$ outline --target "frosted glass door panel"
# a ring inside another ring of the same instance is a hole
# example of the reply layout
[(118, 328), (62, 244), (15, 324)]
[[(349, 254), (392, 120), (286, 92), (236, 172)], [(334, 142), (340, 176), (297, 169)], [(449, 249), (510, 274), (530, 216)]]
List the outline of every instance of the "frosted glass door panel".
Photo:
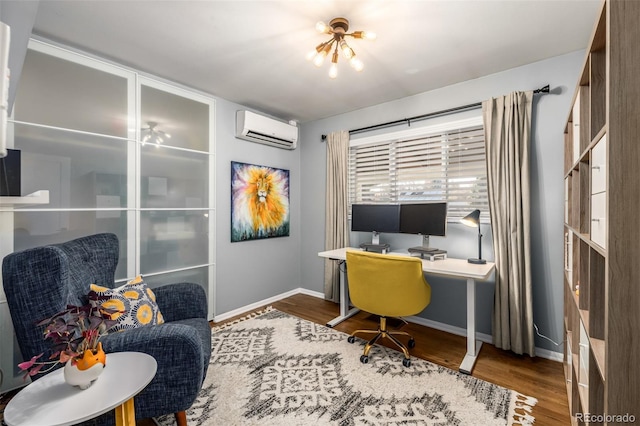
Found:
[(127, 208), (127, 145), (136, 143), (124, 140), (19, 124), (12, 124), (15, 135), (15, 148), (21, 150), (21, 185), (22, 195), (27, 195), (38, 190), (50, 190), (50, 202), (46, 208)]
[(126, 78), (29, 49), (27, 53), (17, 91), (14, 112), (14, 120), (122, 137), (127, 137), (127, 86), (128, 82)]
[[(158, 142), (162, 145), (166, 145), (206, 152), (209, 152), (209, 105), (141, 84), (141, 119), (142, 129), (153, 127), (155, 131), (145, 130), (141, 131), (141, 140), (148, 136), (148, 142), (154, 144)], [(166, 137), (167, 132), (171, 137)]]
[(213, 268), (213, 266), (206, 266), (208, 267), (203, 267), (180, 271), (144, 277), (144, 281), (152, 288), (158, 287), (163, 285), (170, 284), (188, 282), (200, 285), (205, 291), (208, 298), (208, 274), (209, 268)]
[(116, 272), (116, 279), (127, 277), (127, 211), (40, 211), (36, 212), (22, 211), (15, 211), (14, 216), (14, 247), (15, 251), (46, 245), (61, 243), (77, 238), (99, 233), (108, 232), (116, 234), (120, 242), (118, 266)]
[(208, 197), (209, 155), (162, 147), (158, 147), (151, 144), (146, 144), (141, 147), (141, 208), (207, 208), (209, 203)]
[(140, 273), (145, 274), (189, 267), (208, 263), (209, 230), (208, 225), (208, 211), (141, 211), (140, 216)]

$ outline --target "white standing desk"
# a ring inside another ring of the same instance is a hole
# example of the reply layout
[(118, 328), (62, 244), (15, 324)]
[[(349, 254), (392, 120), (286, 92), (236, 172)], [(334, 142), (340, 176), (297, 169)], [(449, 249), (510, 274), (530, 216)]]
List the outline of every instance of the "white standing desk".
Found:
[(4, 420), (10, 426), (35, 426), (40, 425), (63, 426), (76, 424), (93, 418), (115, 408), (116, 426), (135, 426), (134, 401), (133, 397), (146, 387), (156, 374), (157, 362), (151, 355), (138, 352), (107, 353), (105, 370), (89, 388), (83, 390), (65, 383), (62, 367), (31, 383), (10, 400), (4, 412)]
[[(422, 259), (422, 270), (429, 274), (461, 279), (466, 279), (467, 283), (467, 352), (459, 368), (460, 373), (471, 374), (483, 342), (476, 340), (475, 308), (476, 280), (484, 281), (488, 279), (496, 266), (492, 261), (482, 265), (468, 263), (467, 259), (458, 259), (449, 258), (433, 261)], [(326, 324), (328, 327), (332, 327), (357, 313), (359, 309), (355, 308), (349, 309), (349, 294), (345, 271), (342, 270), (340, 276), (340, 315)], [(345, 262), (347, 250), (361, 251), (356, 248), (341, 248), (317, 253), (320, 257)], [(393, 252), (389, 254), (410, 256), (408, 253), (397, 253)]]

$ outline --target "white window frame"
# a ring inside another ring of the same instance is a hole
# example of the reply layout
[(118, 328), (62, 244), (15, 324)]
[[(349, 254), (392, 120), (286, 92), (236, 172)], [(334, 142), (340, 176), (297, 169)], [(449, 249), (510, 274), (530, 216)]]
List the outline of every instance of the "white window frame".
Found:
[[(446, 195), (437, 199), (426, 195), (422, 197), (413, 195), (410, 200), (402, 196), (403, 185), (399, 185), (397, 165), (403, 163), (396, 151), (403, 141), (425, 137), (444, 135), (461, 130), (483, 127), (483, 116), (479, 114), (468, 118), (431, 125), (406, 129), (363, 137), (350, 140), (349, 169), (349, 210), (352, 203), (362, 202), (367, 203), (375, 202), (368, 198), (363, 198), (355, 193), (354, 149), (362, 147), (389, 146), (389, 161), (382, 161), (380, 170), (383, 174), (388, 171), (389, 195), (381, 202), (390, 203), (440, 201), (446, 201), (450, 203), (449, 207), (448, 222), (457, 222), (465, 215), (478, 207), (481, 211), (481, 223), (490, 223), (489, 216), (486, 168), (486, 151), (482, 150), (483, 169), (478, 161), (473, 167), (478, 170), (477, 182), (473, 186), (475, 192), (480, 188), (482, 197), (478, 200), (470, 200), (468, 205), (461, 205), (458, 198), (455, 203), (449, 197), (449, 190), (444, 191)], [(442, 173), (448, 187), (455, 178), (448, 177), (450, 169), (444, 161), (443, 166), (447, 167)], [(442, 147), (447, 148), (446, 142), (443, 138)], [(475, 145), (477, 151), (479, 146), (476, 140)], [(431, 140), (431, 146), (435, 145)], [(435, 193), (439, 191), (434, 188)]]

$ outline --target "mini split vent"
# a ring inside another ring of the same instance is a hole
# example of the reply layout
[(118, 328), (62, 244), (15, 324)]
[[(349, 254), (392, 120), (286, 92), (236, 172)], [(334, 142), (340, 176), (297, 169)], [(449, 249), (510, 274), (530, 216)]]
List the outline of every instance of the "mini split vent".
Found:
[(296, 148), (299, 133), (297, 126), (286, 123), (245, 110), (241, 110), (236, 112), (236, 137), (242, 139), (254, 142), (291, 150)]

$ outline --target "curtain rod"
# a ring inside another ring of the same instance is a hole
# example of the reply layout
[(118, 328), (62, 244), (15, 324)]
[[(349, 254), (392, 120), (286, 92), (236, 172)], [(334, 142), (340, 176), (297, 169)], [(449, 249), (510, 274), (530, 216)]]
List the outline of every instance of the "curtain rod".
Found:
[[(475, 103), (443, 110), (425, 114), (397, 120), (364, 127), (355, 129), (349, 130), (349, 134), (354, 134), (372, 130), (375, 130), (393, 126), (406, 123), (409, 127), (412, 121), (418, 121), (433, 117), (450, 114), (451, 113), (460, 112), (478, 108), (482, 106), (482, 102)], [(550, 88), (547, 84), (546, 86), (533, 90), (533, 94), (545, 94), (550, 92)], [(323, 134), (321, 137), (323, 142), (326, 139), (327, 135)]]

